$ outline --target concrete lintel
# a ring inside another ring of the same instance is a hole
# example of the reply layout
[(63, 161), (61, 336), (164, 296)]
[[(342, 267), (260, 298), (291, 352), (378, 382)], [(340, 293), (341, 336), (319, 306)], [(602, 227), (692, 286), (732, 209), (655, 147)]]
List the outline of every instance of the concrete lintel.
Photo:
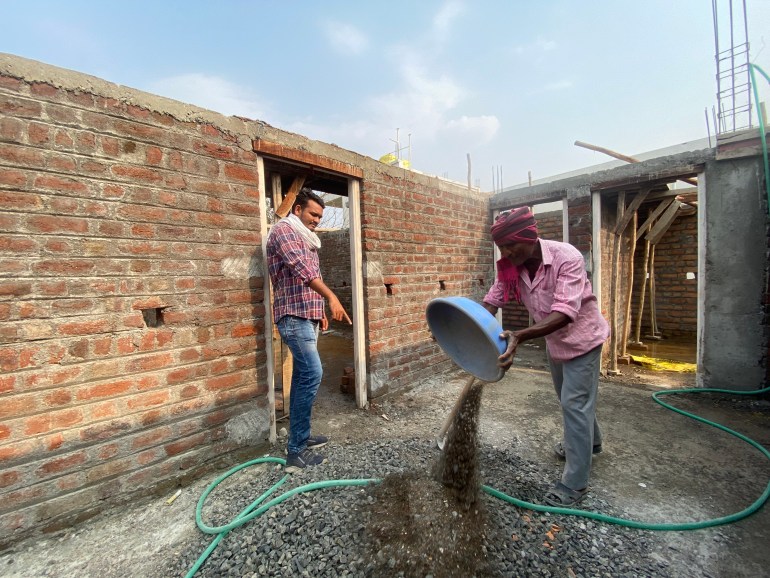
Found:
[(363, 170), (359, 167), (325, 156), (297, 148), (286, 146), (280, 143), (273, 142), (260, 138), (256, 138), (252, 143), (254, 152), (308, 164), (317, 167), (356, 178), (363, 178), (364, 174)]
[(609, 169), (586, 173), (582, 175), (526, 187), (522, 187), (501, 192), (491, 198), (490, 209), (501, 209), (528, 204), (560, 199), (570, 191), (581, 190), (585, 187), (592, 191), (610, 188), (634, 187), (652, 181), (672, 181), (681, 176), (691, 176), (701, 171), (706, 162), (714, 158), (715, 154), (714, 149), (706, 149), (691, 151), (652, 159)]

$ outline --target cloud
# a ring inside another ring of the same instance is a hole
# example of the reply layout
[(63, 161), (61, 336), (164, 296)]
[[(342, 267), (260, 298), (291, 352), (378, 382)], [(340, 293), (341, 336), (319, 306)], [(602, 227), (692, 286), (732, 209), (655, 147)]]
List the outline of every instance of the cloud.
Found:
[(149, 84), (148, 91), (187, 103), (193, 103), (197, 106), (227, 115), (235, 115), (257, 120), (264, 120), (265, 114), (265, 107), (253, 96), (240, 86), (222, 78), (201, 73), (188, 73), (160, 79)]
[(566, 90), (573, 87), (572, 81), (566, 80), (560, 80), (562, 81), (557, 81), (547, 84), (543, 87), (545, 91), (557, 91)]
[(368, 47), (368, 38), (357, 28), (349, 24), (337, 21), (330, 20), (323, 23), (323, 30), (332, 47), (341, 53), (348, 54), (362, 54)]
[(449, 33), (453, 22), (465, 11), (465, 7), (463, 3), (456, 0), (450, 0), (444, 4), (434, 17), (433, 22), (433, 31), (437, 40), (441, 41), (445, 40)]
[(557, 42), (552, 40), (548, 40), (542, 37), (538, 37), (535, 41), (528, 44), (518, 45), (513, 47), (513, 53), (518, 56), (538, 56), (548, 52), (556, 51), (559, 47)]
[(491, 141), (497, 133), (500, 127), (500, 120), (495, 116), (490, 116), (486, 115), (470, 117), (464, 115), (457, 119), (453, 119), (447, 122), (443, 132), (447, 133), (454, 138), (462, 139), (471, 142), (475, 145), (484, 144)]

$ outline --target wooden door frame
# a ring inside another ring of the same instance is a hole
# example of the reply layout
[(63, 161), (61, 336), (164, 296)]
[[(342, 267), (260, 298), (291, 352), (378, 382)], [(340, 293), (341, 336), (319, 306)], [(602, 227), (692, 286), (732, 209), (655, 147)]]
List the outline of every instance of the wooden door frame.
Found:
[[(364, 288), (361, 227), (360, 178), (346, 175), (348, 184), (348, 202), (350, 237), (351, 280), (352, 290), (352, 310), (354, 349), (355, 391), (356, 406), (362, 409), (368, 406), (368, 376), (366, 362), (366, 341), (364, 311)], [(270, 430), (269, 437), (270, 443), (275, 443), (277, 438), (275, 410), (275, 398), (274, 383), (276, 370), (274, 360), (275, 355), (272, 336), (273, 323), (271, 301), (271, 289), (267, 265), (266, 251), (268, 226), (267, 219), (265, 162), (262, 154), (257, 154), (257, 162), (259, 195), (260, 227), (262, 232), (261, 247), (264, 281), (266, 370), (267, 368), (268, 399), (270, 418)]]

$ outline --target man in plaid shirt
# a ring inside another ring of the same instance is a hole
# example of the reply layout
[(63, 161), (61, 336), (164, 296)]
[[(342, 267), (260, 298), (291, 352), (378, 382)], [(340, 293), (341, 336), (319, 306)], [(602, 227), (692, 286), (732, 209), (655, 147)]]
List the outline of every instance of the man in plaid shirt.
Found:
[(325, 206), (323, 200), (313, 192), (302, 190), (294, 201), (290, 214), (272, 227), (267, 242), (268, 269), (273, 291), (273, 318), (282, 339), (292, 353), (293, 363), (290, 403), (290, 422), (286, 468), (288, 473), (325, 462), (324, 456), (313, 451), (327, 443), (329, 439), (321, 435), (312, 436), (310, 424), (312, 408), (323, 373), (317, 346), (318, 332), (328, 329), (328, 320), (325, 313), (324, 299), (328, 300), (333, 320), (352, 322), (336, 296), (322, 281), (318, 253), (321, 243), (314, 231), (321, 220)]

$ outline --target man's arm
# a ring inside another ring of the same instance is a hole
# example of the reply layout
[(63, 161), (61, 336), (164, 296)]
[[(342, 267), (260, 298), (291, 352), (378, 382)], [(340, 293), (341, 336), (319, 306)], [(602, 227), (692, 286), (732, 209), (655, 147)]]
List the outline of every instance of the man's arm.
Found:
[(333, 319), (337, 321), (347, 320), (348, 324), (352, 324), (352, 321), (344, 309), (336, 295), (324, 283), (320, 277), (315, 277), (308, 285), (311, 289), (326, 299), (329, 303)]
[(554, 311), (540, 321), (527, 328), (515, 331), (504, 330), (501, 337), (508, 340), (508, 345), (506, 350), (498, 359), (498, 365), (506, 370), (509, 369), (513, 362), (515, 352), (519, 344), (526, 341), (546, 336), (562, 328), (571, 322), (571, 319), (563, 313)]

